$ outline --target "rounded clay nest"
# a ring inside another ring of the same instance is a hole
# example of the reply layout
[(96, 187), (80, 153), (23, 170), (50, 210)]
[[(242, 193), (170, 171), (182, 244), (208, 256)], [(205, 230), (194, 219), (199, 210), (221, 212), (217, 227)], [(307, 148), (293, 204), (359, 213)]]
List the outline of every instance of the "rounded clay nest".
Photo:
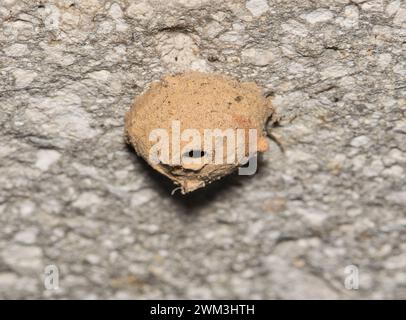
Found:
[[(243, 131), (246, 138), (250, 129), (255, 129), (257, 137), (257, 151), (262, 152), (267, 150), (266, 125), (274, 111), (269, 100), (263, 96), (262, 91), (255, 83), (242, 83), (225, 75), (209, 74), (197, 72), (190, 72), (182, 74), (170, 75), (158, 81), (151, 84), (149, 89), (137, 98), (131, 108), (126, 115), (126, 124), (125, 128), (127, 141), (133, 146), (137, 154), (146, 160), (153, 168), (171, 179), (175, 184), (179, 185), (182, 193), (188, 193), (204, 186), (232, 172), (243, 164), (237, 160), (231, 162), (215, 163), (206, 159), (198, 162), (186, 161), (185, 158), (195, 157), (200, 158), (210, 156), (212, 160), (217, 150), (206, 150), (202, 141), (191, 141), (187, 139), (181, 139), (179, 148), (171, 147), (175, 141), (170, 141), (168, 154), (170, 158), (161, 158), (156, 161), (151, 161), (151, 151), (158, 141), (151, 139), (151, 133), (159, 129), (167, 132), (167, 136), (170, 140), (176, 134), (174, 124), (178, 124), (181, 134), (186, 129), (195, 129), (203, 138), (207, 129), (214, 129), (225, 130), (230, 129)], [(247, 145), (245, 156), (252, 156)], [(176, 152), (179, 157), (173, 157)], [(224, 151), (228, 146), (224, 145)], [(225, 151), (224, 157), (228, 156)]]

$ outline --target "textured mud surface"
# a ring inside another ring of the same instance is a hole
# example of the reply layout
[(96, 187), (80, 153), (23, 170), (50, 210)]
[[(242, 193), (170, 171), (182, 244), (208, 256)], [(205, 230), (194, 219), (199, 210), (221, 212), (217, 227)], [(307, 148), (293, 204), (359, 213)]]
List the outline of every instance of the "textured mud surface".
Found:
[[(125, 130), (126, 140), (133, 146), (136, 153), (156, 170), (173, 181), (183, 195), (204, 187), (237, 170), (238, 166), (244, 164), (250, 156), (256, 156), (256, 152), (264, 152), (268, 150), (267, 127), (274, 113), (270, 100), (254, 82), (243, 83), (225, 76), (211, 73), (203, 73), (194, 71), (168, 76), (150, 85), (150, 89), (136, 98), (131, 108), (126, 114), (126, 123)], [(257, 165), (251, 164), (251, 170), (244, 175), (255, 174)], [(253, 131), (256, 138), (249, 137), (249, 130)], [(220, 134), (213, 134), (210, 130), (217, 130)]]
[[(406, 4), (399, 0), (248, 1), (172, 0), (160, 6), (159, 1), (45, 0), (1, 0), (0, 12), (0, 298), (406, 298), (406, 59)], [(123, 139), (124, 115), (136, 94), (142, 92), (147, 84), (167, 73), (187, 69), (221, 72), (246, 81), (254, 81), (267, 90), (282, 117), (281, 125), (273, 130), (285, 147), (285, 154), (273, 143), (263, 158), (258, 175), (251, 177), (232, 176), (206, 190), (185, 197), (169, 195), (173, 186), (152, 171), (127, 148)], [(51, 263), (59, 267), (59, 290), (44, 290), (44, 268)], [(359, 268), (359, 290), (346, 290), (344, 267), (354, 264)]]

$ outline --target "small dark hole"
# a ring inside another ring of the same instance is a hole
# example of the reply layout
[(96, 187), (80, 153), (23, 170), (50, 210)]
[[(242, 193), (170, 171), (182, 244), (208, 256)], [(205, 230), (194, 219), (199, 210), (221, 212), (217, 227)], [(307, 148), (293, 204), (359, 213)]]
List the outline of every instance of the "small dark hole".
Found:
[(235, 101), (239, 102), (244, 98), (241, 96), (237, 96), (235, 99)]
[(219, 58), (216, 56), (215, 56), (212, 55), (208, 56), (207, 60), (210, 62), (214, 62), (219, 61)]
[(190, 150), (190, 151), (185, 153), (185, 156), (192, 158), (201, 158), (205, 156), (207, 154), (204, 151), (200, 150)]
[(175, 60), (176, 61), (178, 61), (178, 57), (176, 55)]

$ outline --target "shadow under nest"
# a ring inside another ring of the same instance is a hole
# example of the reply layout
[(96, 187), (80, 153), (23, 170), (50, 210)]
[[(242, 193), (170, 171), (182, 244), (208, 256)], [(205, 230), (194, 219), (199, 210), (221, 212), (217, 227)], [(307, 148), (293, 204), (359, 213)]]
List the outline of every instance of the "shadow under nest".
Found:
[(189, 209), (195, 209), (203, 207), (215, 201), (221, 201), (225, 195), (236, 190), (244, 183), (250, 183), (248, 180), (254, 179), (256, 175), (260, 173), (260, 169), (264, 161), (262, 154), (258, 154), (257, 172), (253, 175), (238, 175), (238, 170), (236, 170), (231, 174), (209, 184), (204, 187), (190, 193), (184, 195), (179, 192), (171, 193), (177, 186), (167, 177), (155, 170), (141, 157), (137, 155), (133, 147), (126, 143), (126, 148), (131, 157), (135, 165), (139, 166), (142, 170), (143, 174), (147, 175), (151, 183), (151, 187), (158, 191), (161, 197), (169, 200), (181, 207)]

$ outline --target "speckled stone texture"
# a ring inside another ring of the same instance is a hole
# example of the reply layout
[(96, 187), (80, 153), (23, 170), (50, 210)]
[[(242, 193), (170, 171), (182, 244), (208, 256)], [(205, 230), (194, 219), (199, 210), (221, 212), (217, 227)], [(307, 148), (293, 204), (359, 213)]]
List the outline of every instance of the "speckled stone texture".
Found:
[[(223, 1), (205, 0), (132, 1), (126, 0), (1, 0), (0, 9), (0, 298), (355, 298), (406, 298), (406, 3), (399, 0), (324, 0), (320, 1), (274, 0)], [(232, 176), (190, 196), (170, 195), (172, 184), (157, 175), (126, 146), (123, 139), (124, 117), (135, 95), (140, 94), (148, 83), (168, 73), (188, 69), (226, 74), (244, 81), (254, 81), (266, 89), (281, 117), (280, 126), (271, 129), (285, 149), (284, 154), (274, 142), (263, 158), (257, 175), (250, 177)], [(44, 269), (51, 264), (59, 267), (59, 290), (45, 290)], [(345, 267), (354, 264), (359, 268), (359, 290), (345, 289)]]

